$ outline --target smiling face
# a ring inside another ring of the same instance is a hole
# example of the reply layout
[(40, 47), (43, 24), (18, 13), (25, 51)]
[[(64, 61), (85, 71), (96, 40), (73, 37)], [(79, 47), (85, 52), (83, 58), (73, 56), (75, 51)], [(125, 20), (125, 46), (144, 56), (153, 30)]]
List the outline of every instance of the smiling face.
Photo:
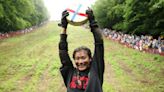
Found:
[(83, 50), (79, 50), (81, 51), (76, 52), (74, 58), (76, 66), (79, 71), (83, 71), (87, 69), (88, 67), (89, 69), (91, 59), (88, 55), (87, 51)]

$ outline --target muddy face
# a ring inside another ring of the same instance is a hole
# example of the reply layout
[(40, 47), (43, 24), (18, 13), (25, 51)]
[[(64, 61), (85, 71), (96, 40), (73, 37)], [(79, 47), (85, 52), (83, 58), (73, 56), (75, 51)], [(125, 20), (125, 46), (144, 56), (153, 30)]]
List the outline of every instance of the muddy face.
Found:
[(85, 50), (81, 50), (81, 51), (76, 52), (75, 57), (75, 62), (76, 66), (79, 71), (83, 71), (87, 69), (88, 67), (89, 69), (91, 59), (89, 57), (86, 51)]

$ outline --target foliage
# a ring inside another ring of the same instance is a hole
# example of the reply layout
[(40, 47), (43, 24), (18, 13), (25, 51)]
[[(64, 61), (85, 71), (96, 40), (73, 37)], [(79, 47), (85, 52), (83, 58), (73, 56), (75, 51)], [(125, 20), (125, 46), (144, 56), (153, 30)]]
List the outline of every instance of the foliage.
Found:
[(143, 35), (149, 35), (158, 36), (163, 34), (164, 32), (164, 26), (161, 24), (164, 24), (164, 0), (97, 0), (97, 1), (93, 7), (97, 20), (99, 23), (101, 27), (107, 27), (113, 29), (120, 30), (126, 33), (132, 34)]
[(44, 21), (48, 20), (48, 17), (46, 8), (45, 8), (42, 0), (1, 0), (0, 3), (0, 32), (5, 32), (14, 31), (27, 28), (31, 26), (33, 26), (39, 24)]

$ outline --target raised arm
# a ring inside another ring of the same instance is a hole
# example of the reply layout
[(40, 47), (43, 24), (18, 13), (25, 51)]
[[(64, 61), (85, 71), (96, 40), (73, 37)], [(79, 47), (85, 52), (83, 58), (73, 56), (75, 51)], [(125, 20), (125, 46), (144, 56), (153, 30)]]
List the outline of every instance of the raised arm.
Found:
[(73, 65), (71, 61), (68, 53), (68, 49), (67, 36), (67, 29), (66, 31), (68, 23), (66, 19), (66, 17), (68, 14), (67, 10), (66, 12), (65, 10), (62, 14), (61, 24), (58, 25), (61, 26), (63, 28), (60, 35), (59, 50), (59, 54), (60, 60), (62, 65), (60, 69), (62, 76), (64, 80), (65, 85), (67, 86), (67, 83), (69, 74), (69, 70), (73, 68)]
[(64, 27), (63, 30), (61, 34), (60, 35), (59, 49), (59, 55), (62, 65), (62, 67), (69, 66), (70, 67), (71, 66), (72, 67), (73, 66), (68, 53), (68, 46), (67, 37), (66, 30)]
[(89, 23), (90, 23), (91, 32), (93, 33), (94, 39), (95, 48), (94, 51), (93, 62), (96, 63), (96, 67), (99, 77), (101, 81), (101, 83), (103, 83), (103, 79), (104, 67), (104, 51), (103, 38), (99, 28), (98, 27), (97, 23), (94, 18), (93, 11), (90, 9), (85, 12), (88, 14)]
[(104, 67), (104, 49), (103, 40), (101, 35), (100, 30), (99, 28), (95, 28), (93, 29), (92, 30), (93, 34), (95, 43), (94, 42), (95, 46), (94, 51), (93, 61), (97, 63), (98, 71), (97, 69), (99, 76), (99, 77), (101, 81), (101, 83), (103, 83), (103, 79), (104, 69), (105, 65)]

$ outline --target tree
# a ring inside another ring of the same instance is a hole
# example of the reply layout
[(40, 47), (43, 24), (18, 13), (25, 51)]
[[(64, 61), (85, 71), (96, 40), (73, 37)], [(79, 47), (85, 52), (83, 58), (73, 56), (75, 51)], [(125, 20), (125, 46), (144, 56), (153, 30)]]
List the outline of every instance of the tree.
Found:
[(93, 7), (94, 9), (95, 15), (101, 27), (107, 27), (113, 29), (114, 29), (127, 33), (131, 34), (144, 35), (149, 35), (158, 36), (164, 34), (164, 25), (163, 27), (164, 21), (164, 16), (163, 18), (164, 12), (164, 0), (98, 0)]
[(5, 32), (14, 31), (27, 28), (31, 26), (37, 25), (44, 21), (48, 20), (47, 11), (44, 5), (42, 0), (1, 0), (0, 3), (0, 32)]

